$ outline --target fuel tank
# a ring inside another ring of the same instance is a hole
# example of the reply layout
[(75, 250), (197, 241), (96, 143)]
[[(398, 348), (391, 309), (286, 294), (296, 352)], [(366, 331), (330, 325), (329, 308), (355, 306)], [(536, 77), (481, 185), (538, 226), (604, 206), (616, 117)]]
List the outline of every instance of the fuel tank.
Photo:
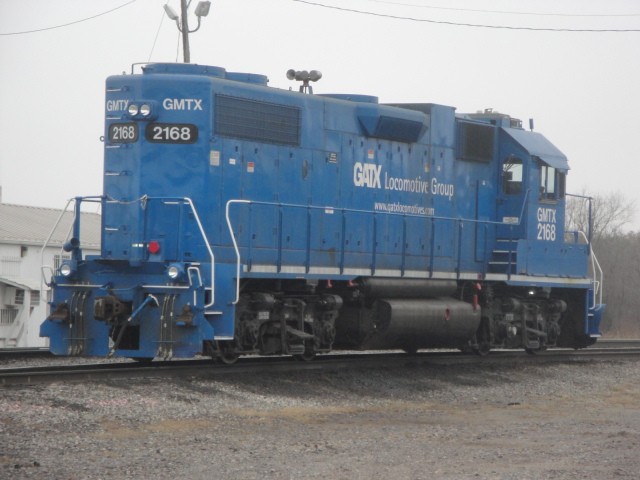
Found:
[(414, 350), (422, 348), (458, 348), (466, 345), (476, 332), (480, 322), (480, 309), (474, 310), (473, 305), (450, 298), (416, 299), (377, 299), (369, 309), (346, 308), (342, 310), (336, 324), (336, 346), (361, 349), (397, 349)]

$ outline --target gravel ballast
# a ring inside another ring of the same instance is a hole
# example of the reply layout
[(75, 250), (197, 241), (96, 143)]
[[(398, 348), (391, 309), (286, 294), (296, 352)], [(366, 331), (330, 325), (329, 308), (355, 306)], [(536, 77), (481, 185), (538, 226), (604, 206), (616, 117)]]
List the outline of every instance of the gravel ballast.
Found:
[(546, 364), (493, 360), (470, 365), (417, 365), (404, 368), (227, 375), (209, 378), (153, 378), (0, 388), (0, 478), (17, 479), (263, 479), (367, 479), (378, 478), (409, 479), (638, 479), (640, 470), (640, 360), (585, 360)]

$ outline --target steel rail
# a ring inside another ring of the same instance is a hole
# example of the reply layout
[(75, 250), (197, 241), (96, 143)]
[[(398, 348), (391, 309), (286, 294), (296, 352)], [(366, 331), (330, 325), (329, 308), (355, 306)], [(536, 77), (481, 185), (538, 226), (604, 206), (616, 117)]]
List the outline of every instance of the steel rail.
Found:
[[(52, 358), (57, 358), (52, 355), (47, 347), (2, 347), (0, 350), (0, 358), (13, 357), (17, 357), (44, 356), (48, 356)], [(640, 348), (640, 339), (604, 339), (600, 338), (595, 344), (586, 348), (591, 351), (598, 349), (623, 348)], [(340, 354), (341, 350), (338, 350), (333, 353)], [(323, 356), (325, 359), (327, 356)]]
[(497, 350), (484, 357), (463, 354), (456, 351), (426, 351), (411, 355), (402, 352), (366, 353), (335, 353), (319, 356), (313, 362), (298, 362), (289, 357), (252, 357), (242, 358), (234, 365), (215, 364), (211, 359), (164, 361), (141, 363), (136, 362), (62, 365), (0, 369), (0, 386), (27, 385), (40, 383), (101, 381), (119, 378), (154, 378), (165, 377), (214, 379), (222, 376), (263, 373), (279, 374), (312, 370), (327, 372), (349, 369), (368, 369), (468, 365), (486, 365), (517, 362), (523, 364), (566, 363), (599, 360), (622, 359), (639, 360), (640, 348), (637, 343), (633, 347), (589, 348), (581, 350), (563, 349), (553, 349), (531, 356), (522, 351)]
[(0, 349), (0, 359), (5, 358), (23, 358), (37, 356), (46, 356), (53, 357), (48, 348), (44, 347), (4, 347)]
[(640, 339), (605, 339), (599, 338), (596, 343), (588, 348), (590, 350), (596, 349), (617, 348), (640, 348)]

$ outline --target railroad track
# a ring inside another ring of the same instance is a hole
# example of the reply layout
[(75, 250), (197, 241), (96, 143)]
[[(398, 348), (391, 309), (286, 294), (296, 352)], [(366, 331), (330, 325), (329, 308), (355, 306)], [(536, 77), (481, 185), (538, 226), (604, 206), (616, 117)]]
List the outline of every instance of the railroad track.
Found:
[[(48, 356), (52, 357), (52, 356), (47, 347), (4, 347), (0, 349), (0, 358), (18, 357), (41, 356), (45, 357)], [(627, 348), (640, 347), (640, 339), (601, 339), (593, 347), (588, 348), (591, 350), (601, 348)]]
[(536, 363), (557, 363), (580, 362), (608, 359), (640, 359), (640, 340), (607, 340), (585, 350), (553, 349), (532, 356), (520, 351), (497, 350), (484, 357), (463, 354), (456, 351), (424, 351), (414, 355), (395, 352), (373, 353), (335, 353), (319, 356), (312, 362), (295, 361), (289, 357), (252, 357), (242, 358), (234, 365), (217, 364), (210, 359), (192, 360), (156, 361), (147, 363), (129, 362), (39, 366), (0, 369), (0, 386), (25, 385), (40, 383), (101, 381), (119, 378), (146, 378), (175, 377), (214, 378), (229, 375), (264, 373), (278, 374), (311, 370), (332, 372), (347, 369), (363, 369), (442, 366), (470, 364), (476, 365), (505, 362)]
[(588, 348), (587, 350), (607, 349), (616, 348), (640, 348), (640, 339), (599, 339), (594, 346)]
[(44, 347), (39, 347), (35, 348), (29, 347), (5, 347), (0, 349), (0, 359), (7, 358), (44, 357), (48, 356), (52, 356), (48, 348)]

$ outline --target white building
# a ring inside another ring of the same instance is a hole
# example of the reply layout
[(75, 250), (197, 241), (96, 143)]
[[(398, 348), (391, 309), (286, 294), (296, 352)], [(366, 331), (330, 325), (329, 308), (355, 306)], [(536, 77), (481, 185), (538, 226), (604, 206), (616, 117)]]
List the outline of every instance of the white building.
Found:
[[(71, 256), (61, 248), (71, 231), (73, 212), (65, 212), (46, 249), (42, 248), (63, 210), (0, 203), (0, 348), (9, 347), (46, 347), (48, 339), (39, 337), (39, 328), (49, 312), (47, 304), (49, 290), (42, 280), (42, 265), (56, 269), (62, 260)], [(98, 254), (100, 246), (100, 214), (82, 213), (81, 220), (81, 247), (84, 254)], [(47, 281), (51, 276), (51, 270), (47, 270)]]

